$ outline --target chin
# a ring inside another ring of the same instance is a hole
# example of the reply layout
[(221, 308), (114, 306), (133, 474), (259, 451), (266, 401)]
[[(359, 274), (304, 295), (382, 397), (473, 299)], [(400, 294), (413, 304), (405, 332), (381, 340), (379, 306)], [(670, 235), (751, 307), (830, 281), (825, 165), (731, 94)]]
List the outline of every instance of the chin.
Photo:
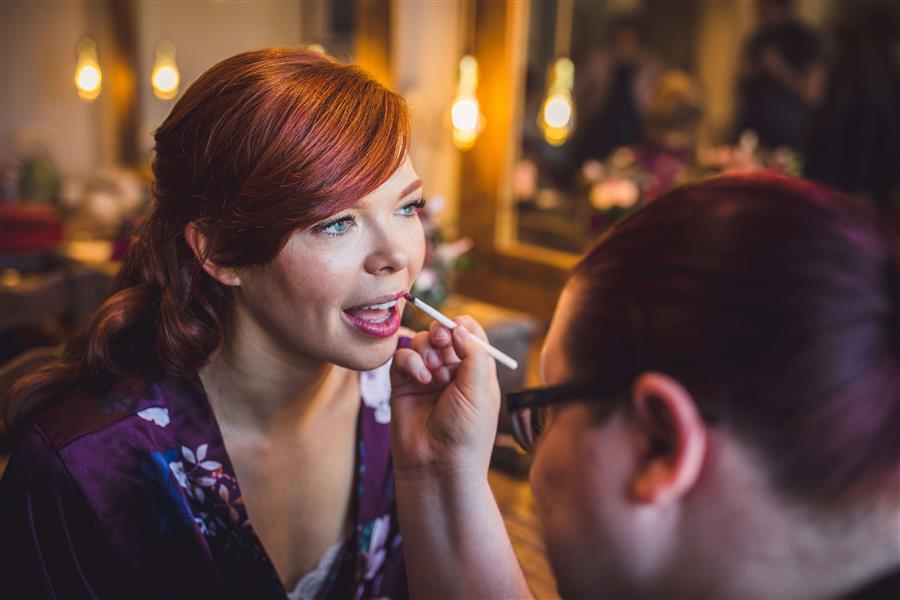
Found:
[(344, 347), (354, 348), (351, 352), (342, 353), (331, 361), (339, 366), (357, 371), (369, 371), (384, 365), (393, 355), (397, 348), (398, 334), (375, 341), (367, 345), (349, 345)]

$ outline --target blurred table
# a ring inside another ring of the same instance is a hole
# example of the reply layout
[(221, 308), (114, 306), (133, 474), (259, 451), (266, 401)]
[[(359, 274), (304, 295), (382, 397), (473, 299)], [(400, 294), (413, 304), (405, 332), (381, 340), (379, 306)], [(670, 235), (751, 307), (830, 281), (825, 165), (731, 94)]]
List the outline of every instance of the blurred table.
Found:
[(16, 273), (6, 270), (0, 277), (0, 331), (13, 327), (37, 327), (50, 320), (60, 320), (71, 326), (83, 322), (102, 302), (107, 295), (112, 278), (110, 273), (92, 266), (72, 262), (49, 270), (33, 273)]
[(541, 535), (540, 524), (535, 513), (533, 496), (529, 483), (492, 469), (489, 475), (489, 482), (502, 516), (516, 556), (522, 568), (527, 583), (535, 597), (540, 600), (554, 598), (559, 598), (555, 579), (546, 557), (546, 551)]

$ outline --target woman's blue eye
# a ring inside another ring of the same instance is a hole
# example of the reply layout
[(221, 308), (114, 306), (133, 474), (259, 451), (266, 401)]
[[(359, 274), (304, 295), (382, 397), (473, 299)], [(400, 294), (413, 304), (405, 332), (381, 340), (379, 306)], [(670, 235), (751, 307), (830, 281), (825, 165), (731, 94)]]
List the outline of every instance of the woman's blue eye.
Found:
[(342, 217), (315, 227), (315, 230), (320, 233), (331, 236), (336, 236), (344, 234), (351, 229), (355, 222), (354, 218), (351, 215), (346, 217)]
[(418, 215), (417, 211), (425, 207), (426, 203), (423, 197), (419, 199), (408, 203), (399, 209), (401, 216), (412, 217)]

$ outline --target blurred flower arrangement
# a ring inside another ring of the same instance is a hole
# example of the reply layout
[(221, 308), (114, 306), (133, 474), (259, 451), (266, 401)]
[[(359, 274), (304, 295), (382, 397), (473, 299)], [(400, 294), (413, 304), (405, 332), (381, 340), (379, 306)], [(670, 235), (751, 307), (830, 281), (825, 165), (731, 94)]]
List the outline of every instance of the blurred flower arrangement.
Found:
[(694, 152), (676, 152), (648, 144), (617, 149), (604, 161), (589, 160), (582, 167), (578, 177), (586, 193), (592, 212), (588, 227), (592, 233), (600, 232), (639, 206), (652, 201), (663, 192), (687, 182), (726, 173), (738, 173), (768, 170), (799, 177), (802, 171), (802, 163), (799, 156), (788, 148), (770, 150), (760, 147), (757, 136), (750, 130), (741, 135), (738, 145), (701, 148)]
[[(433, 196), (419, 213), (425, 234), (426, 250), (424, 265), (410, 292), (432, 306), (439, 306), (446, 301), (452, 290), (454, 276), (460, 270), (467, 268), (472, 263), (468, 253), (474, 244), (470, 238), (462, 238), (451, 242), (445, 240), (440, 218), (445, 206), (443, 198), (439, 196)], [(413, 311), (405, 311), (403, 324), (410, 325), (417, 315)]]

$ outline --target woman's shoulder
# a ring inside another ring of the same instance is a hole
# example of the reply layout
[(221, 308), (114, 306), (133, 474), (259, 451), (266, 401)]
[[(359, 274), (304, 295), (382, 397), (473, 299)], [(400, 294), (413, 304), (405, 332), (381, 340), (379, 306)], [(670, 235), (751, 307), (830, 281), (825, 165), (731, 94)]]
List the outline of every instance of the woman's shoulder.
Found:
[[(131, 538), (148, 542), (154, 537), (151, 531), (165, 516), (163, 512), (179, 511), (177, 522), (186, 521), (192, 530), (194, 524), (183, 508), (185, 501), (180, 491), (175, 455), (203, 445), (194, 441), (212, 425), (197, 406), (189, 380), (127, 378), (117, 381), (100, 393), (77, 387), (61, 395), (18, 426), (13, 439), (11, 455), (0, 490), (0, 496), (13, 499), (35, 494), (54, 496), (60, 490), (67, 491), (60, 501), (67, 505), (79, 504), (93, 514), (98, 523), (116, 524), (115, 531), (141, 530), (141, 536)], [(217, 439), (204, 440), (203, 456), (212, 443), (219, 447)]]
[[(116, 381), (101, 392), (77, 386), (46, 403), (44, 407), (17, 425), (12, 437), (10, 464), (60, 464), (63, 470), (55, 469), (53, 473), (64, 473), (78, 483), (114, 495), (127, 492), (127, 483), (141, 481), (146, 478), (133, 476), (153, 468), (146, 463), (162, 451), (193, 443), (193, 430), (183, 423), (203, 423), (205, 429), (208, 424), (202, 413), (202, 387), (198, 390), (191, 380), (164, 377), (160, 378), (124, 378)], [(179, 428), (174, 415), (183, 416), (181, 429), (190, 431), (172, 431)]]
[(127, 443), (134, 438), (135, 430), (145, 429), (152, 425), (168, 425), (170, 406), (174, 390), (163, 381), (145, 378), (121, 378), (102, 391), (93, 391), (86, 387), (76, 386), (48, 403), (27, 422), (22, 425), (37, 430), (56, 451), (63, 451), (74, 445), (91, 444), (91, 437), (115, 438), (109, 442)]

